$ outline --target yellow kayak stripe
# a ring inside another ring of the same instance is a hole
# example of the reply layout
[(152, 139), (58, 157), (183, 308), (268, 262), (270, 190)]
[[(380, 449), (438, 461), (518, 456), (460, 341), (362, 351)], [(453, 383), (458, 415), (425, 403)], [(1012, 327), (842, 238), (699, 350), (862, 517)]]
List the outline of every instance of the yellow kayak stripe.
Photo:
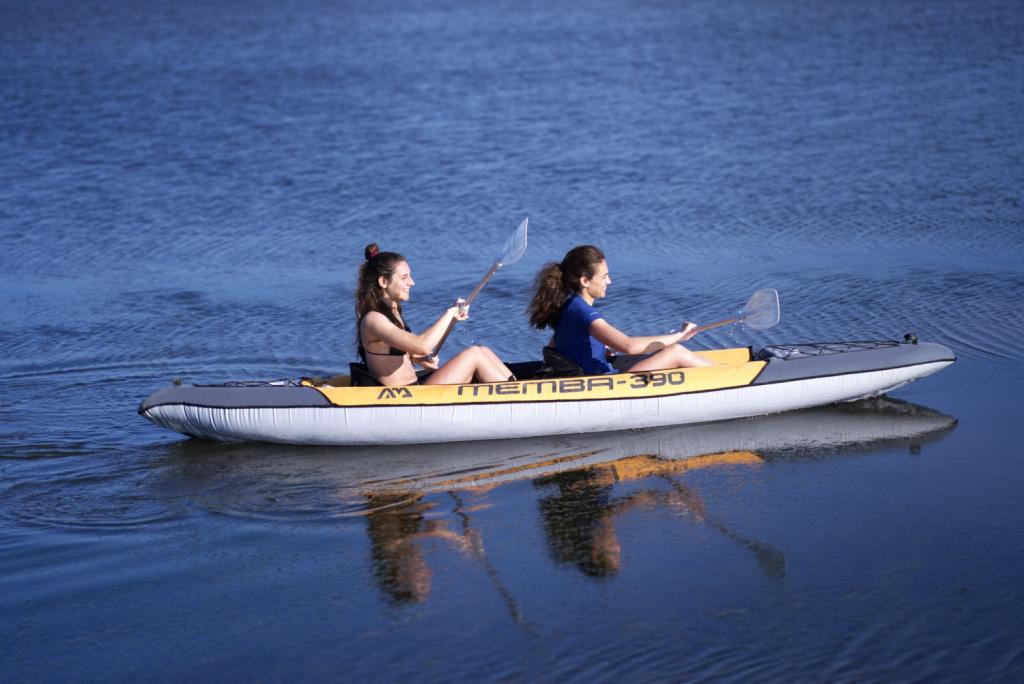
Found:
[(728, 365), (741, 364), (750, 361), (750, 349), (747, 347), (735, 348), (712, 350), (703, 350), (694, 352), (698, 355), (720, 365)]
[(459, 385), (415, 385), (396, 387), (314, 387), (336, 406), (392, 406), (538, 402), (647, 398), (746, 386), (752, 382), (765, 365), (762, 360), (744, 363), (707, 367), (567, 378)]

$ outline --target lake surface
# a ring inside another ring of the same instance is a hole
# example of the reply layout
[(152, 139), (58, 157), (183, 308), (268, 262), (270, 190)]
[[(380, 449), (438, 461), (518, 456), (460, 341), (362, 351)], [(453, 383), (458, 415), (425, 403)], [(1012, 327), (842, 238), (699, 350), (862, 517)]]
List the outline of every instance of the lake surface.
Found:
[[(531, 2), (40, 2), (0, 6), (0, 616), (0, 668), (6, 681), (260, 680), (913, 681), (1019, 681), (1024, 678), (1021, 418), (1024, 340), (1024, 7), (1018, 2)], [(730, 316), (760, 286), (780, 289), (784, 318), (774, 330), (718, 329), (694, 340), (693, 348), (808, 341), (899, 338), (908, 331), (956, 350), (956, 365), (876, 401), (706, 426), (537, 440), (407, 448), (338, 449), (202, 444), (156, 428), (135, 414), (139, 400), (177, 378), (198, 383), (338, 373), (354, 358), (352, 288), (366, 242), (405, 253), (418, 281), (406, 315), (418, 329), (475, 284), (521, 219), (530, 216), (527, 256), (493, 278), (446, 347), (485, 343), (510, 361), (537, 357), (546, 335), (528, 329), (524, 313), (534, 272), (580, 242), (601, 245), (614, 279), (601, 309), (616, 326), (640, 335)]]

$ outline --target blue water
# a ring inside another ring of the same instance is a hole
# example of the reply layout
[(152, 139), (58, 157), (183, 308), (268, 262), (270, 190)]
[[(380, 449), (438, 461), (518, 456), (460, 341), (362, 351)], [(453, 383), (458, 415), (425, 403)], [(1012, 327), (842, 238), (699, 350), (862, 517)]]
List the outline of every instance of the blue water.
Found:
[[(108, 3), (43, 1), (0, 5), (0, 669), (7, 681), (475, 679), (738, 681), (1020, 681), (1024, 674), (1020, 572), (1024, 564), (1021, 444), (1024, 265), (1024, 9), (1019, 2), (583, 2)], [(908, 331), (956, 350), (957, 365), (892, 393), (891, 401), (702, 428), (416, 449), (313, 449), (193, 443), (136, 416), (138, 401), (178, 377), (190, 383), (337, 373), (353, 358), (352, 288), (364, 244), (373, 241), (407, 255), (417, 282), (407, 318), (421, 328), (480, 278), (517, 223), (530, 216), (527, 256), (493, 278), (447, 345), (487, 344), (508, 360), (535, 358), (546, 338), (523, 315), (535, 270), (580, 242), (598, 243), (608, 254), (613, 283), (601, 308), (616, 326), (641, 335), (729, 316), (760, 286), (780, 289), (784, 317), (774, 330), (719, 329), (694, 340), (696, 348), (819, 340), (895, 338)]]

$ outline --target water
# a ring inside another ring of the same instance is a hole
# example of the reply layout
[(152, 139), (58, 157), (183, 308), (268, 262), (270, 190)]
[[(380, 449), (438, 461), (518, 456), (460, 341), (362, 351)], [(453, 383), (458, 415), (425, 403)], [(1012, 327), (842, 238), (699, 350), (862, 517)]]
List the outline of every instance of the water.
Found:
[[(1020, 443), (1022, 318), (1024, 13), (1015, 2), (792, 3), (590, 3), (572, 8), (542, 3), (74, 3), (45, 1), (0, 7), (0, 238), (0, 667), (10, 681), (184, 679), (289, 681), (333, 678), (751, 681), (1017, 681), (1022, 677)], [(697, 346), (917, 336), (955, 348), (960, 362), (884, 401), (716, 426), (517, 442), (406, 449), (312, 449), (195, 443), (156, 428), (134, 414), (139, 400), (176, 377), (198, 382), (324, 374), (341, 370), (353, 358), (352, 286), (365, 243), (406, 253), (418, 283), (407, 316), (419, 328), (477, 282), (519, 220), (530, 216), (530, 247), (522, 261), (495, 276), (448, 344), (486, 343), (512, 361), (535, 357), (546, 335), (526, 329), (524, 310), (535, 270), (579, 242), (597, 243), (608, 253), (613, 281), (602, 307), (613, 324), (640, 335), (729, 316), (760, 286), (780, 289), (784, 318), (771, 331), (715, 330)]]

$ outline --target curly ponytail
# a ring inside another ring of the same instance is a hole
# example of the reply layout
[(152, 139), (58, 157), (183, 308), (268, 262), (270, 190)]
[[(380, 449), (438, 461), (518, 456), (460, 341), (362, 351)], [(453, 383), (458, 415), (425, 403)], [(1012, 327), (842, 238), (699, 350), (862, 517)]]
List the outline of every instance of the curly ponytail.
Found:
[(567, 298), (581, 291), (580, 279), (585, 276), (589, 278), (593, 277), (599, 264), (605, 260), (605, 254), (598, 248), (591, 245), (582, 245), (573, 248), (566, 254), (561, 263), (549, 262), (538, 273), (534, 282), (535, 294), (527, 310), (530, 324), (537, 329), (548, 327), (555, 328), (559, 320), (561, 309)]

